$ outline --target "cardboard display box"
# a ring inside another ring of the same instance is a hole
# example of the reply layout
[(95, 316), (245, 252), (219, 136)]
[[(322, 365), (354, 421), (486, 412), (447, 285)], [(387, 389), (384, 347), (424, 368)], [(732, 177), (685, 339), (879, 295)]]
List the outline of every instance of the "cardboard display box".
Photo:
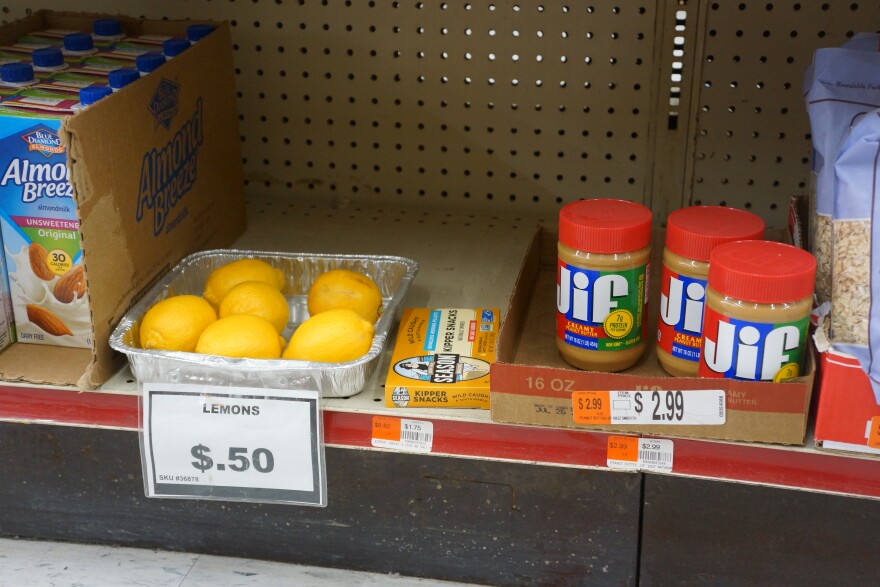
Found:
[[(614, 431), (626, 433), (804, 445), (814, 374), (815, 358), (809, 353), (804, 375), (783, 383), (671, 377), (662, 369), (657, 358), (654, 341), (658, 314), (658, 291), (664, 234), (656, 230), (652, 250), (648, 328), (648, 350), (636, 365), (620, 373), (602, 373), (579, 370), (567, 364), (560, 356), (555, 341), (555, 307), (557, 259), (557, 234), (544, 227), (536, 233), (521, 267), (516, 286), (500, 330), (497, 362), (491, 366), (490, 381), (491, 416), (494, 421), (543, 426)], [(571, 395), (573, 391), (654, 390), (690, 390), (695, 389), (721, 389), (725, 391), (727, 414), (724, 425), (583, 425), (574, 423)], [(783, 237), (768, 231), (768, 237)]]
[(833, 351), (821, 352), (821, 361), (814, 435), (818, 447), (831, 450), (880, 455), (880, 406), (867, 376), (854, 357)]
[[(66, 158), (78, 216), (92, 329), (92, 348), (82, 349), (16, 343), (0, 354), (0, 379), (75, 386), (86, 389), (100, 385), (123, 365), (125, 357), (112, 351), (107, 342), (112, 330), (127, 309), (165, 272), (188, 254), (199, 250), (227, 247), (245, 230), (243, 181), (231, 42), (228, 24), (218, 22), (216, 30), (156, 71), (64, 121), (59, 132)], [(37, 12), (26, 18), (0, 27), (0, 44), (8, 44), (28, 33), (48, 28), (90, 31), (94, 19), (107, 15)], [(119, 17), (126, 33), (184, 37), (189, 21), (150, 21)]]

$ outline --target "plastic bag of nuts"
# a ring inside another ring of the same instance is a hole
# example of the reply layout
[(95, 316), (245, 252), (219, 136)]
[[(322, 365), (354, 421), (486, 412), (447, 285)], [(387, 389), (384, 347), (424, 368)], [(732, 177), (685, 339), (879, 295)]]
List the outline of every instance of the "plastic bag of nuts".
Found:
[[(876, 234), (880, 227), (880, 207), (874, 204), (880, 194), (880, 109), (869, 112), (857, 121), (841, 149), (835, 165), (837, 184), (834, 225), (835, 231), (834, 281), (832, 305), (831, 326), (834, 348), (855, 356), (869, 377), (876, 399), (880, 404), (880, 362), (872, 359), (880, 353), (880, 283), (870, 277), (880, 272), (880, 235)], [(873, 303), (875, 296), (879, 303)]]
[[(805, 77), (807, 109), (809, 113), (814, 154), (813, 169), (815, 185), (815, 203), (810, 220), (810, 247), (817, 261), (816, 294), (820, 305), (832, 298), (834, 234), (833, 228), (835, 171), (834, 165), (839, 149), (851, 127), (855, 118), (867, 111), (880, 106), (880, 92), (873, 81), (880, 77), (880, 53), (878, 49), (878, 34), (858, 34), (842, 48), (827, 48), (816, 51), (813, 62)], [(851, 230), (840, 236), (853, 237)], [(849, 226), (852, 230), (859, 231), (859, 226)]]
[(834, 342), (865, 346), (869, 344), (869, 325), (871, 305), (871, 266), (880, 263), (872, 254), (872, 211), (877, 189), (877, 169), (880, 152), (880, 110), (874, 110), (857, 118), (841, 148), (835, 163), (835, 196), (832, 228), (833, 236), (831, 334)]

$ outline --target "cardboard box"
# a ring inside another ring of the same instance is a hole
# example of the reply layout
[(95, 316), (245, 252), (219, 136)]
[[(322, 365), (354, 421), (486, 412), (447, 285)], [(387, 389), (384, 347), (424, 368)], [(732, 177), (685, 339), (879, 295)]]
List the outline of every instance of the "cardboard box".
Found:
[[(627, 433), (802, 445), (805, 438), (814, 374), (813, 352), (808, 357), (804, 375), (783, 383), (742, 381), (726, 379), (676, 378), (667, 375), (658, 362), (655, 345), (649, 336), (648, 350), (636, 365), (621, 373), (603, 373), (578, 370), (565, 362), (558, 352), (555, 339), (555, 307), (557, 259), (557, 234), (543, 227), (535, 235), (522, 264), (510, 305), (503, 319), (499, 337), (497, 362), (491, 367), (491, 419), (501, 422), (556, 427), (614, 431)], [(725, 391), (727, 413), (724, 425), (583, 425), (574, 423), (571, 395), (573, 391), (652, 390), (692, 390), (697, 389), (721, 389)], [(656, 333), (659, 277), (665, 234), (656, 230), (652, 251), (648, 333)], [(784, 237), (783, 233), (771, 234), (767, 236)]]
[[(229, 25), (220, 22), (214, 32), (153, 73), (64, 121), (57, 133), (67, 156), (82, 243), (82, 254), (91, 317), (92, 347), (87, 349), (15, 344), (0, 353), (0, 379), (93, 388), (104, 382), (124, 364), (124, 356), (109, 349), (109, 334), (122, 315), (157, 279), (188, 254), (199, 250), (227, 247), (245, 230), (243, 181)], [(0, 44), (9, 44), (28, 33), (49, 28), (89, 30), (96, 15), (39, 11), (28, 17), (0, 27)], [(183, 37), (190, 21), (150, 21), (119, 17), (127, 34), (164, 34)]]
[(402, 313), (385, 385), (385, 405), (390, 408), (423, 407), (453, 408), (476, 408), (489, 409), (489, 369), (494, 360), (500, 317), (499, 308), (405, 308)]
[(819, 383), (817, 389), (818, 398), (816, 412), (814, 437), (818, 447), (830, 450), (880, 455), (880, 405), (867, 376), (854, 357), (833, 351), (827, 351), (820, 354)]

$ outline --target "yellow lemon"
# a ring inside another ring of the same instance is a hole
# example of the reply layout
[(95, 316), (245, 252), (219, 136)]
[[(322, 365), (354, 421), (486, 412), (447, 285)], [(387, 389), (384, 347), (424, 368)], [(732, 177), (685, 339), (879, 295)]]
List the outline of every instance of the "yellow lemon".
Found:
[(273, 325), (263, 318), (247, 314), (239, 314), (219, 319), (207, 327), (199, 338), (195, 352), (236, 358), (273, 359), (280, 358), (282, 349), (284, 345), (284, 339), (279, 336)]
[(374, 327), (372, 323), (362, 318), (352, 310), (339, 308), (319, 313), (308, 318), (295, 330), (282, 357), (286, 359), (303, 360), (319, 362), (345, 362), (354, 360), (364, 355), (369, 351), (374, 333)]
[(143, 317), (139, 331), (141, 348), (190, 352), (194, 351), (199, 337), (207, 326), (217, 320), (217, 315), (213, 307), (204, 298), (194, 295), (180, 295), (167, 298), (152, 306)]
[(382, 296), (378, 287), (371, 278), (361, 273), (342, 269), (327, 271), (317, 277), (309, 290), (307, 300), (309, 314), (313, 316), (325, 311), (338, 308), (347, 308), (357, 313), (364, 319), (372, 323), (378, 319), (381, 310)]
[(218, 307), (222, 299), (234, 286), (247, 281), (261, 281), (274, 286), (277, 290), (281, 291), (285, 284), (286, 280), (282, 271), (259, 259), (241, 259), (222, 266), (212, 272), (206, 280), (203, 295), (214, 307)]
[(257, 281), (242, 282), (235, 286), (224, 296), (219, 305), (218, 316), (222, 318), (238, 314), (248, 314), (262, 317), (271, 323), (279, 334), (284, 330), (290, 319), (290, 308), (287, 300), (273, 285)]

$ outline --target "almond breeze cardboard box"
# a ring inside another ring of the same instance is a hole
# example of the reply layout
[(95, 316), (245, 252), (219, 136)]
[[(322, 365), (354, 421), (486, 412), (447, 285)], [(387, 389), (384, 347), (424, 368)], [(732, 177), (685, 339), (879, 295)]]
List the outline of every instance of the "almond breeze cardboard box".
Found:
[[(229, 25), (219, 22), (212, 33), (154, 72), (71, 117), (41, 119), (33, 118), (4, 123), (0, 145), (13, 151), (0, 157), (0, 183), (16, 191), (16, 206), (3, 206), (4, 224), (16, 225), (5, 247), (14, 284), (18, 270), (40, 271), (43, 277), (22, 286), (35, 303), (18, 303), (24, 310), (20, 340), (27, 334), (61, 338), (69, 346), (14, 344), (0, 354), (0, 379), (94, 388), (120, 369), (125, 359), (111, 350), (107, 339), (121, 316), (155, 281), (187, 254), (204, 249), (227, 247), (245, 230), (243, 183)], [(96, 15), (39, 11), (26, 18), (0, 27), (0, 45), (9, 44), (31, 32), (50, 29), (90, 30)], [(191, 21), (149, 21), (115, 16), (129, 35), (163, 35), (183, 37)], [(76, 268), (80, 276), (63, 287), (58, 284)], [(37, 310), (35, 306), (51, 312), (58, 321)], [(82, 310), (74, 320), (69, 315), (75, 307)], [(84, 348), (73, 348), (76, 339)]]

